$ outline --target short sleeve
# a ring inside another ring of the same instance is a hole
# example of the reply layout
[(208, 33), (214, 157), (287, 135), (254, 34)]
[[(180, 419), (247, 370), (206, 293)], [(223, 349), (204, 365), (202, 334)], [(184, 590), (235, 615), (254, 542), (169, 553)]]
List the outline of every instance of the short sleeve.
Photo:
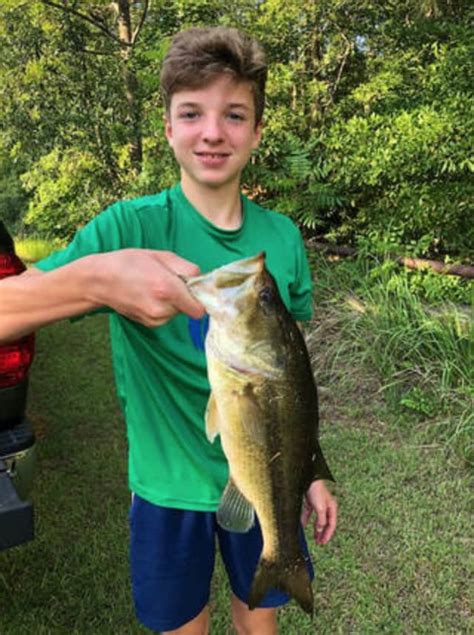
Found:
[(313, 299), (312, 278), (303, 240), (298, 229), (297, 236), (294, 254), (295, 254), (295, 278), (290, 287), (290, 292), (291, 312), (294, 318), (299, 321), (306, 321), (311, 319), (313, 312)]

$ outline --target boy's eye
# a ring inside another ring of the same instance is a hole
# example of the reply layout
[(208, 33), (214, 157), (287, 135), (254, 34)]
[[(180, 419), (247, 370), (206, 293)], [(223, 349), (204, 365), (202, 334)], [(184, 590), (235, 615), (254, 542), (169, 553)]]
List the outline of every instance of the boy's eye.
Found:
[(179, 113), (179, 118), (181, 119), (185, 119), (190, 120), (194, 119), (198, 116), (198, 112), (196, 111), (181, 111), (183, 112)]
[(229, 119), (230, 119), (234, 121), (244, 121), (245, 119), (245, 118), (242, 114), (234, 112), (232, 112), (228, 114)]

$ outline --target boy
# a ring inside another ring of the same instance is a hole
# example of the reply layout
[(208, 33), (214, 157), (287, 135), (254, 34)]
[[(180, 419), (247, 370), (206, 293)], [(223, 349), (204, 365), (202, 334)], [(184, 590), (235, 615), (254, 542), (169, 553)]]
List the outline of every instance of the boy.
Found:
[[(261, 138), (266, 66), (264, 55), (257, 44), (233, 28), (190, 29), (177, 35), (165, 60), (161, 80), (166, 109), (166, 135), (182, 171), (179, 185), (155, 195), (113, 204), (78, 233), (68, 248), (37, 264), (37, 269), (0, 283), (0, 340), (11, 339), (57, 320), (101, 310), (110, 312), (111, 342), (117, 390), (126, 420), (129, 445), (129, 483), (134, 496), (130, 513), (131, 535), (131, 572), (137, 617), (152, 630), (185, 635), (205, 635), (209, 624), (208, 603), (216, 534), (232, 588), (232, 615), (237, 634), (268, 635), (276, 633), (276, 607), (289, 600), (280, 591), (270, 592), (260, 607), (251, 612), (245, 603), (261, 548), (261, 537), (258, 525), (244, 535), (227, 532), (216, 525), (215, 512), (229, 472), (219, 441), (209, 444), (204, 433), (204, 413), (209, 393), (203, 345), (206, 324), (203, 308), (192, 298), (180, 276), (191, 276), (265, 250), (268, 266), (276, 279), (284, 301), (297, 320), (309, 320), (311, 313), (311, 282), (301, 237), (289, 218), (262, 209), (240, 194), (240, 176), (253, 150), (257, 148)], [(322, 481), (315, 481), (306, 495), (303, 523), (316, 511), (315, 538), (322, 545), (331, 538), (336, 525), (336, 503)]]

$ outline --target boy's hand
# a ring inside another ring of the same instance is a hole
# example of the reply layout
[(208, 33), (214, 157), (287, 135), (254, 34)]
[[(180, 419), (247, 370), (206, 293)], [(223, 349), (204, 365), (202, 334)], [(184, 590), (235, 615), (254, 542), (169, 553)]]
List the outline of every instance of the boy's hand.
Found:
[(122, 315), (149, 327), (155, 327), (163, 324), (180, 312), (185, 313), (195, 318), (201, 318), (205, 312), (203, 307), (189, 292), (186, 285), (179, 276), (188, 277), (200, 274), (199, 267), (169, 251), (159, 251), (140, 249), (126, 249), (99, 255), (92, 266), (97, 267), (95, 278), (96, 282), (91, 290), (91, 300), (99, 305), (109, 306)]
[(304, 504), (301, 519), (303, 526), (306, 526), (311, 517), (313, 510), (316, 514), (314, 525), (314, 537), (316, 542), (322, 545), (327, 543), (332, 537), (335, 531), (337, 522), (337, 502), (327, 488), (324, 480), (317, 480), (311, 484), (304, 498)]

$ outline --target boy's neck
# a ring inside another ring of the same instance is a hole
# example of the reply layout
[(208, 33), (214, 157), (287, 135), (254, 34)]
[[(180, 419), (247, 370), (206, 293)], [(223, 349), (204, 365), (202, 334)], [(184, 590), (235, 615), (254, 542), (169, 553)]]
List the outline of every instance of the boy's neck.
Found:
[(227, 230), (238, 229), (242, 223), (242, 214), (239, 182), (234, 182), (215, 188), (200, 185), (189, 179), (183, 174), (181, 178), (181, 184), (182, 190), (185, 196), (198, 212), (219, 228)]

